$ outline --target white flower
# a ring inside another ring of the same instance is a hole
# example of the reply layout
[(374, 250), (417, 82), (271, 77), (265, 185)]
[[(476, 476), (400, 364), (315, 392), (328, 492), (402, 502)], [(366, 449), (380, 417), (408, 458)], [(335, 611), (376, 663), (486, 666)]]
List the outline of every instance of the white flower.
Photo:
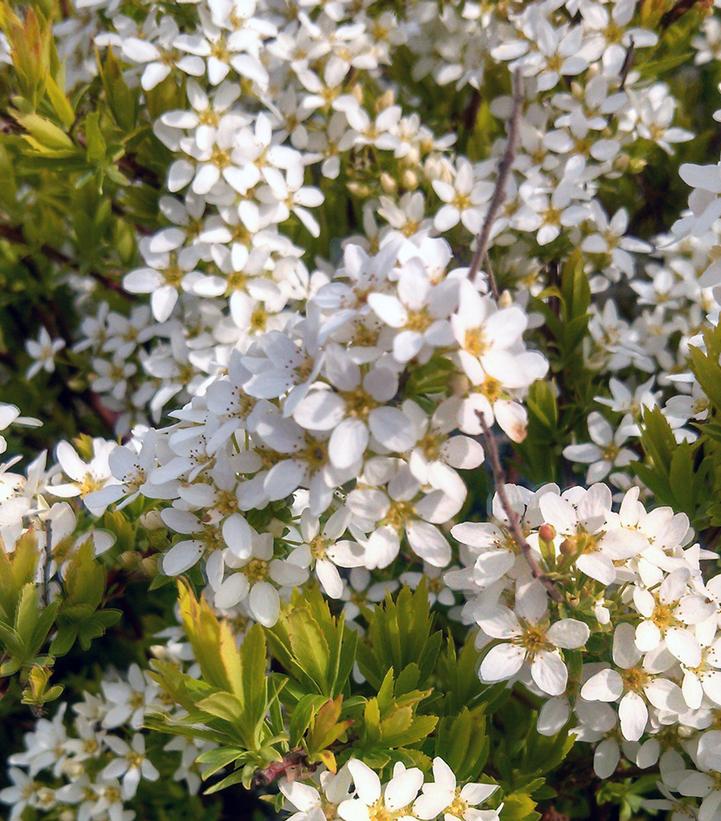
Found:
[(130, 799), (135, 796), (141, 778), (151, 781), (156, 781), (160, 776), (159, 772), (145, 754), (145, 737), (137, 732), (132, 738), (130, 745), (119, 737), (110, 735), (106, 737), (105, 743), (118, 757), (110, 762), (102, 771), (102, 777), (107, 778), (121, 778), (123, 798)]
[(477, 234), (480, 230), (483, 218), (483, 207), (491, 198), (494, 188), (493, 182), (485, 180), (475, 180), (472, 164), (464, 159), (459, 159), (454, 175), (453, 184), (439, 179), (432, 182), (433, 189), (441, 200), (445, 203), (437, 213), (434, 219), (434, 226), (438, 231), (447, 232), (461, 221), (465, 228), (473, 234)]
[(493, 639), (507, 640), (492, 646), (481, 662), (480, 676), (483, 681), (490, 682), (502, 681), (516, 676), (525, 664), (529, 665), (532, 679), (542, 691), (552, 696), (558, 696), (566, 691), (568, 672), (559, 649), (577, 649), (583, 647), (588, 639), (590, 631), (587, 625), (575, 619), (565, 618), (550, 624), (545, 612), (535, 608), (519, 617), (509, 608), (499, 605), (489, 614), (479, 618), (478, 623), (482, 630)]
[(474, 808), (483, 802), (497, 790), (499, 786), (492, 784), (468, 783), (459, 788), (457, 784), (456, 776), (443, 759), (436, 757), (433, 761), (434, 782), (425, 783), (422, 788), (422, 792), (413, 805), (413, 813), (422, 821), (429, 821), (443, 814), (445, 821), (498, 821), (498, 810), (481, 811)]
[(326, 594), (333, 599), (341, 598), (343, 591), (343, 582), (336, 566), (345, 567), (361, 567), (364, 563), (364, 557), (361, 545), (351, 540), (339, 540), (346, 530), (351, 518), (351, 512), (345, 508), (341, 508), (332, 514), (324, 524), (321, 532), (319, 518), (313, 517), (307, 509), (301, 515), (299, 533), (294, 527), (283, 537), (291, 544), (298, 544), (290, 553), (288, 560), (303, 567), (312, 566)]
[(334, 774), (328, 771), (320, 772), (320, 790), (313, 786), (297, 781), (289, 781), (283, 778), (279, 784), (279, 788), (290, 804), (297, 812), (289, 817), (286, 821), (326, 821), (328, 815), (337, 809), (340, 804), (349, 799), (353, 791), (351, 785), (352, 777), (348, 767), (344, 766)]
[[(89, 463), (84, 462), (78, 455), (75, 449), (69, 443), (64, 441), (59, 443), (56, 450), (56, 458), (64, 473), (72, 480), (71, 482), (49, 485), (48, 489), (53, 495), (65, 498), (71, 498), (77, 496), (85, 497), (89, 494), (102, 488), (107, 484), (111, 477), (111, 472), (109, 462), (110, 455), (117, 446), (114, 442), (97, 438), (92, 440), (93, 454)], [(94, 515), (101, 515), (104, 511), (104, 506), (93, 508)]]
[(648, 723), (648, 710), (646, 700), (659, 709), (680, 713), (687, 709), (680, 688), (670, 680), (650, 673), (640, 663), (643, 655), (634, 642), (634, 629), (631, 624), (625, 623), (617, 626), (614, 633), (613, 648), (613, 661), (620, 671), (607, 667), (589, 678), (581, 688), (581, 697), (588, 701), (619, 702), (618, 708), (622, 734), (628, 741), (639, 741)]
[(52, 340), (46, 328), (42, 325), (37, 340), (29, 339), (25, 344), (27, 352), (34, 361), (26, 371), (27, 379), (31, 379), (43, 369), (46, 373), (53, 373), (55, 369), (55, 357), (57, 353), (65, 347), (65, 341), (59, 338)]
[(587, 426), (592, 442), (583, 444), (565, 446), (563, 453), (564, 457), (570, 461), (590, 464), (585, 481), (589, 484), (603, 480), (614, 468), (624, 467), (636, 459), (636, 454), (628, 448), (624, 448), (623, 444), (628, 437), (627, 429), (620, 425), (614, 434), (612, 427), (600, 413), (595, 411), (588, 415)]
[[(397, 814), (401, 810), (411, 806), (423, 784), (423, 773), (417, 768), (407, 768), (399, 761), (394, 766), (392, 779), (383, 787), (377, 774), (361, 761), (351, 758), (347, 765), (353, 779), (354, 788), (357, 797), (343, 801), (338, 808), (338, 816), (345, 821), (367, 821), (371, 818)], [(412, 815), (407, 814), (401, 817), (406, 821), (420, 821)]]
[(460, 283), (458, 311), (451, 316), (453, 332), (460, 349), (458, 354), (462, 368), (474, 384), (481, 385), (488, 375), (497, 380), (501, 385), (513, 388), (528, 385), (524, 367), (526, 354), (517, 351), (517, 345), (528, 323), (528, 318), (518, 306), (499, 309), (491, 298), (481, 295), (467, 279)]

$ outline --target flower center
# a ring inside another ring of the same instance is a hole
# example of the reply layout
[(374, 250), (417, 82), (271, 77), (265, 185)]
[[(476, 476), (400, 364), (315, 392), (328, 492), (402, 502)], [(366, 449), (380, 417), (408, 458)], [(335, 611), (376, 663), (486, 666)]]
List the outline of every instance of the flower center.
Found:
[(644, 686), (647, 684), (649, 678), (648, 673), (641, 668), (635, 667), (625, 670), (619, 671), (625, 687), (628, 690), (638, 693), (642, 691)]
[(433, 321), (426, 308), (422, 308), (420, 311), (408, 311), (408, 319), (406, 323), (405, 328), (411, 331), (419, 332), (423, 332), (431, 325)]
[(307, 447), (300, 457), (308, 464), (310, 470), (314, 472), (321, 469), (326, 465), (328, 460), (326, 443), (320, 442), (306, 437)]
[(673, 606), (657, 602), (650, 620), (663, 632), (667, 630), (671, 627), (677, 624), (677, 619), (675, 618)]
[(434, 461), (438, 459), (441, 453), (442, 444), (440, 436), (429, 431), (420, 441), (418, 445), (427, 459), (430, 461)]
[(546, 627), (539, 625), (534, 625), (527, 623), (523, 623), (523, 635), (515, 641), (527, 650), (528, 655), (532, 657), (540, 651), (552, 649), (552, 645), (546, 640)]
[(365, 420), (371, 411), (378, 406), (378, 403), (361, 388), (357, 388), (351, 391), (341, 392), (341, 395), (345, 401), (346, 405), (346, 411), (349, 416)]
[(313, 558), (317, 560), (325, 558), (329, 543), (327, 539), (320, 535), (318, 535), (312, 539), (309, 544), (311, 554)]
[(89, 473), (86, 473), (79, 485), (80, 493), (82, 497), (103, 487), (103, 482), (99, 480)]
[(397, 531), (401, 531), (403, 528), (407, 519), (411, 517), (413, 513), (413, 506), (410, 502), (404, 501), (392, 501), (387, 513), (380, 523), (382, 525), (388, 525)]
[(472, 328), (465, 331), (463, 347), (468, 353), (474, 356), (479, 357), (487, 351), (488, 347), (482, 328)]
[(269, 563), (263, 559), (254, 558), (249, 561), (247, 565), (241, 569), (246, 576), (248, 581), (252, 583), (264, 580), (268, 576)]
[(468, 803), (460, 797), (460, 790), (456, 790), (456, 795), (453, 801), (445, 810), (445, 814), (455, 816), (459, 818), (463, 818), (465, 813), (468, 808)]

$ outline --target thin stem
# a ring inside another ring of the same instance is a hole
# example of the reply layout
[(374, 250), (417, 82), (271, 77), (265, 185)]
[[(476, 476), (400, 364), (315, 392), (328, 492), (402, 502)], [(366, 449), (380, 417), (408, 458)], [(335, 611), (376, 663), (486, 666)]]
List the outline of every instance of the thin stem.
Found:
[(630, 44), (626, 53), (620, 74), (620, 80), (619, 89), (623, 91), (629, 74), (634, 62), (635, 50), (635, 44), (632, 36), (630, 39)]
[[(481, 265), (487, 256), (491, 231), (498, 213), (506, 198), (506, 184), (515, 155), (517, 143), (522, 105), (524, 98), (522, 78), (519, 70), (513, 74), (513, 101), (508, 130), (508, 136), (505, 150), (498, 167), (497, 177), (492, 197), (482, 226), (477, 238), (476, 248), (468, 270), (468, 278), (473, 279), (480, 269)], [(488, 277), (492, 293), (497, 300), (499, 296), (498, 288), (492, 273), (489, 270)]]
[(44, 556), (43, 579), (43, 604), (47, 607), (49, 603), (49, 589), (51, 578), (52, 550), (52, 521), (48, 518), (45, 524), (45, 547)]
[[(57, 264), (78, 270), (77, 263), (70, 257), (61, 251), (44, 243), (39, 249), (43, 255)], [(31, 243), (26, 240), (20, 227), (0, 223), (0, 238), (19, 244), (31, 247)], [(130, 296), (125, 292), (120, 284), (104, 274), (91, 270), (86, 273), (104, 286), (116, 292), (126, 300), (131, 300)]]
[(548, 578), (536, 559), (530, 546), (523, 533), (520, 523), (520, 517), (511, 504), (506, 491), (506, 477), (500, 459), (497, 443), (486, 422), (483, 413), (478, 410), (477, 414), (482, 429), (494, 479), (495, 488), (504, 511), (508, 520), (509, 528), (514, 539), (530, 568), (533, 577), (542, 583), (553, 600), (557, 602), (563, 601), (563, 596), (552, 580)]

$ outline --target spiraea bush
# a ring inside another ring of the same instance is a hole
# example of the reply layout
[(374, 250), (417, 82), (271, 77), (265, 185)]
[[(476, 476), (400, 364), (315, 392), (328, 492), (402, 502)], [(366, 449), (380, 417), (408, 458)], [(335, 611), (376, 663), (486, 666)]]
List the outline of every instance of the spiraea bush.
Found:
[(709, 0), (330, 0), (3, 0), (0, 10), (0, 367), (0, 628), (0, 801), (8, 821), (146, 821), (291, 819), (297, 821), (721, 820), (721, 2)]

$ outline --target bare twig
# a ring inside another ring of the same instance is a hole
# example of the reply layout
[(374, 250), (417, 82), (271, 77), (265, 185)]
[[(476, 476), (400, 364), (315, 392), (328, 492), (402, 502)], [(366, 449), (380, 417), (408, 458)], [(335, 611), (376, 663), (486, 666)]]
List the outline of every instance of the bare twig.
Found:
[(286, 777), (290, 782), (313, 772), (317, 767), (308, 764), (306, 753), (300, 750), (293, 750), (288, 753), (279, 761), (273, 762), (263, 769), (257, 771), (252, 779), (255, 786), (268, 786), (280, 778)]
[(48, 518), (45, 525), (45, 544), (43, 574), (43, 591), (42, 596), (43, 600), (43, 604), (47, 607), (49, 603), (50, 586), (51, 576), (52, 552), (52, 521)]
[[(77, 263), (70, 257), (61, 251), (44, 243), (39, 248), (42, 254), (52, 261), (59, 265), (77, 269)], [(30, 242), (26, 240), (20, 227), (6, 224), (0, 224), (0, 238), (16, 243), (32, 247)], [(106, 287), (116, 292), (126, 300), (130, 300), (130, 296), (124, 291), (120, 283), (97, 271), (88, 271), (87, 274)]]
[(483, 414), (480, 410), (477, 414), (482, 430), (498, 496), (509, 523), (509, 528), (513, 537), (529, 566), (533, 577), (542, 583), (553, 600), (559, 602), (563, 600), (563, 596), (552, 580), (547, 577), (534, 555), (531, 547), (525, 537), (521, 528), (519, 515), (513, 508), (506, 492), (506, 478), (500, 459), (497, 443), (486, 422)]
[[(513, 74), (513, 101), (508, 130), (508, 136), (505, 150), (498, 167), (497, 177), (493, 194), (482, 226), (477, 238), (476, 248), (468, 270), (468, 279), (474, 279), (487, 255), (490, 236), (491, 231), (499, 210), (503, 204), (506, 196), (506, 184), (515, 155), (517, 142), (522, 105), (524, 97), (522, 78), (519, 70)], [(489, 281), (493, 295), (498, 300), (499, 293), (493, 274), (489, 272)]]
[(629, 74), (634, 62), (635, 50), (635, 44), (632, 36), (630, 39), (630, 44), (628, 48), (621, 68), (619, 89), (623, 91)]
[(695, 7), (697, 3), (708, 10), (712, 5), (710, 0), (683, 0), (678, 0), (670, 10), (664, 14), (660, 21), (660, 30), (665, 31), (668, 27), (674, 23)]

